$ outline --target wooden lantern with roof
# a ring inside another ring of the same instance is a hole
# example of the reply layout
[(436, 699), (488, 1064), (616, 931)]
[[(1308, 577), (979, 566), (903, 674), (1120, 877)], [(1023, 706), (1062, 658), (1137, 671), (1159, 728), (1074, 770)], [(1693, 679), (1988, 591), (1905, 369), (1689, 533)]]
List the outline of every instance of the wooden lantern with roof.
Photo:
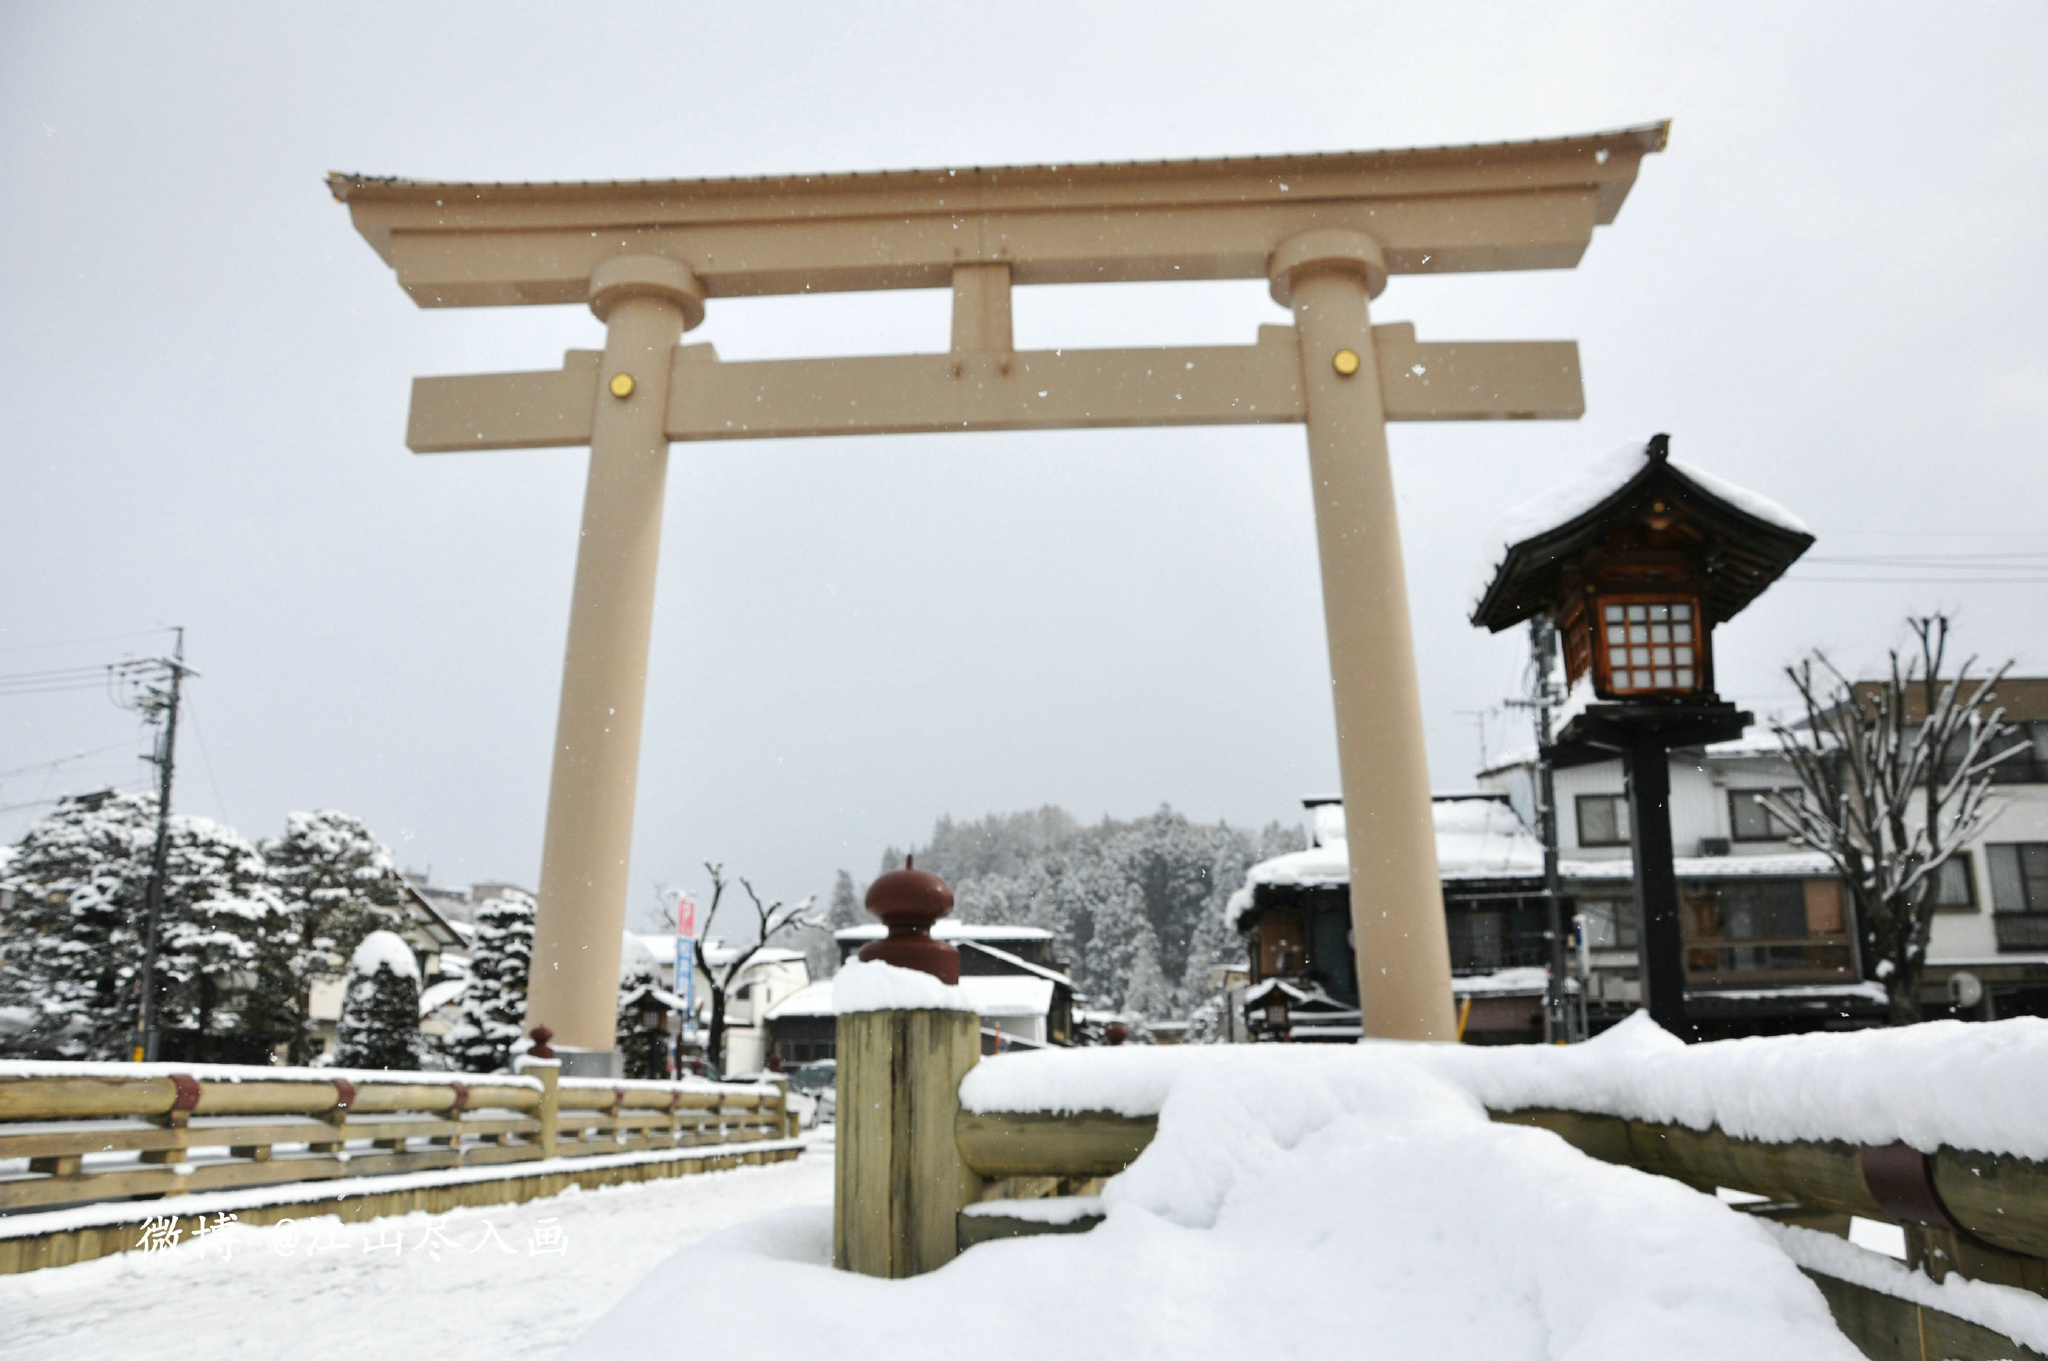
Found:
[(1473, 611), (1473, 624), (1497, 632), (1526, 620), (1546, 619), (1555, 625), (1569, 686), (1562, 729), (1541, 753), (1546, 768), (1622, 757), (1631, 813), (1640, 958), (1646, 1005), (1659, 1025), (1688, 1039), (1677, 893), (1669, 817), (1669, 751), (1739, 737), (1754, 719), (1715, 693), (1712, 630), (1748, 606), (1815, 542), (1803, 524), (1775, 503), (1670, 458), (1669, 435), (1659, 434), (1601, 460), (1582, 481), (1511, 514), (1501, 538), (1506, 545)]
[(1509, 544), (1473, 612), (1473, 623), (1497, 632), (1542, 613), (1555, 621), (1568, 683), (1581, 699), (1559, 745), (1619, 749), (1612, 723), (1662, 727), (1670, 745), (1738, 736), (1749, 720), (1715, 693), (1712, 630), (1744, 609), (1812, 544), (1813, 538), (1796, 519), (1768, 501), (1670, 459), (1668, 435), (1660, 434), (1597, 465), (1588, 481), (1542, 504), (1515, 523), (1530, 532)]

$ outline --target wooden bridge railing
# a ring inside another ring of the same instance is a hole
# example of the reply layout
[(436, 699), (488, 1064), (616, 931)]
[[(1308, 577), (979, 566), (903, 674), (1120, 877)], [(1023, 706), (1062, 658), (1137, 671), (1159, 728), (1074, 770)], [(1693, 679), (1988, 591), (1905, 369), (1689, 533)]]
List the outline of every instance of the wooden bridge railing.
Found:
[(339, 1072), (194, 1065), (189, 1073), (121, 1064), (0, 1064), (0, 1160), (26, 1159), (24, 1171), (0, 1163), (0, 1213), (104, 1200), (329, 1179), (773, 1139), (792, 1134), (784, 1093), (778, 1086), (562, 1079), (553, 1063), (529, 1061), (521, 1075)]
[[(1093, 1111), (1064, 1115), (962, 1109), (959, 1083), (979, 1059), (972, 1014), (937, 1010), (851, 1012), (840, 1016), (835, 1265), (864, 1274), (901, 1278), (935, 1269), (974, 1243), (1019, 1233), (1083, 1231), (1101, 1219), (1101, 1207), (1080, 1199), (1139, 1158), (1156, 1134), (1157, 1118)], [(1945, 1146), (1928, 1155), (1901, 1143), (1873, 1147), (1825, 1140), (1769, 1142), (1583, 1110), (1492, 1110), (1493, 1120), (1548, 1129), (1592, 1157), (1675, 1178), (1708, 1192), (1725, 1187), (1765, 1198), (1742, 1208), (1763, 1218), (1846, 1234), (1851, 1216), (1899, 1224), (1906, 1232), (1908, 1262), (1938, 1282), (1953, 1275), (2048, 1295), (2048, 1163)], [(1809, 1269), (1844, 1331), (1872, 1358), (2039, 1356), (1981, 1325)], [(1068, 1196), (1042, 1214), (1016, 1201)]]

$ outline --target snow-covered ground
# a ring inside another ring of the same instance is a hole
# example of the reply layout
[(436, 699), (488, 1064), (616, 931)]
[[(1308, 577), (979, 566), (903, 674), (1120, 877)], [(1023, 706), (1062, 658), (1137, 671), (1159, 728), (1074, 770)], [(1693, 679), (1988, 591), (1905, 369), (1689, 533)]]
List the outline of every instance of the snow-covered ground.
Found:
[[(828, 1126), (795, 1161), (564, 1195), (516, 1206), (487, 1207), (441, 1216), (416, 1214), (348, 1226), (329, 1218), (268, 1227), (231, 1226), (222, 1234), (161, 1251), (128, 1253), (86, 1264), (0, 1278), (0, 1357), (10, 1361), (133, 1361), (204, 1356), (210, 1361), (441, 1361), (480, 1356), (496, 1361), (551, 1357), (675, 1252), (716, 1231), (794, 1206), (830, 1206), (834, 1153)], [(670, 1313), (678, 1337), (704, 1300), (684, 1294)]]
[[(1142, 1157), (1087, 1204), (1030, 1206), (1035, 1218), (1102, 1214), (1092, 1232), (984, 1243), (928, 1276), (887, 1282), (831, 1269), (832, 1146), (818, 1137), (801, 1161), (428, 1219), (228, 1230), (219, 1240), (0, 1280), (0, 1358), (331, 1358), (563, 1357), (567, 1361), (691, 1361), (702, 1356), (807, 1361), (1280, 1356), (1575, 1361), (1744, 1357), (1746, 1361), (1857, 1361), (1802, 1265), (1931, 1304), (2048, 1351), (2048, 1300), (2011, 1288), (1954, 1281), (1940, 1287), (1866, 1246), (1762, 1222), (1675, 1181), (1592, 1160), (1542, 1129), (1491, 1121), (1487, 1109), (1558, 1104), (1774, 1138), (1839, 1138), (2041, 1155), (2048, 1102), (2048, 1022), (2028, 1020), (1683, 1046), (1642, 1019), (1580, 1047), (1489, 1050), (1387, 1043), (1057, 1051), (985, 1060), (962, 1085), (970, 1110), (1157, 1113), (1159, 1133)], [(1864, 1224), (1858, 1242), (1898, 1252), (1897, 1233)]]

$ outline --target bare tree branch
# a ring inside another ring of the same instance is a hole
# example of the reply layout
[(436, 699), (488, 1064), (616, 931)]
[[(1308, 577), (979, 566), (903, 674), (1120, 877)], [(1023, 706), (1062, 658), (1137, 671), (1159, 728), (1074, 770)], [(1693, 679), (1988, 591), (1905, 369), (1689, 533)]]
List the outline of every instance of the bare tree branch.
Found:
[[(705, 1051), (707, 1059), (722, 1071), (725, 1057), (723, 1051), (727, 1028), (726, 1017), (730, 993), (748, 965), (775, 936), (787, 930), (820, 924), (823, 917), (812, 910), (814, 898), (808, 897), (791, 906), (778, 899), (765, 901), (747, 879), (739, 881), (755, 912), (753, 943), (737, 948), (729, 959), (715, 967), (700, 944), (698, 958), (710, 985), (712, 1013), (707, 1031)], [(722, 865), (706, 862), (705, 867), (714, 885), (711, 903), (699, 924), (700, 942), (710, 942), (709, 934), (728, 885)]]

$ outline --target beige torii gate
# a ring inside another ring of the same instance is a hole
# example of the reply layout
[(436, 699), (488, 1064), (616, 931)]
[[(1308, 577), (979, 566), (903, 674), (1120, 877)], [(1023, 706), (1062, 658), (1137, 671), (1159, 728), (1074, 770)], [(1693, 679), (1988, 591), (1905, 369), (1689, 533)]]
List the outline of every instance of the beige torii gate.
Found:
[[(667, 453), (670, 442), (866, 433), (1295, 422), (1307, 427), (1352, 879), (1352, 911), (1367, 1034), (1445, 1040), (1455, 1031), (1421, 717), (1384, 421), (1575, 418), (1584, 410), (1575, 342), (1420, 343), (1409, 324), (1370, 326), (1367, 305), (1392, 274), (1571, 267), (1619, 209), (1645, 155), (1663, 149), (1667, 124), (1593, 135), (1489, 146), (1198, 161), (627, 183), (456, 184), (331, 175), (329, 188), (421, 307), (588, 303), (608, 327), (604, 352), (570, 351), (561, 371), (415, 379), (407, 444), (419, 453), (589, 444), (591, 450), (546, 827), (528, 1022), (548, 1024), (579, 1067), (609, 1065)], [(1251, 346), (1015, 352), (1009, 300), (1014, 284), (1265, 278), (1295, 325), (1262, 327)], [(953, 289), (952, 349), (944, 354), (724, 363), (708, 345), (678, 346), (714, 297), (943, 286)]]

